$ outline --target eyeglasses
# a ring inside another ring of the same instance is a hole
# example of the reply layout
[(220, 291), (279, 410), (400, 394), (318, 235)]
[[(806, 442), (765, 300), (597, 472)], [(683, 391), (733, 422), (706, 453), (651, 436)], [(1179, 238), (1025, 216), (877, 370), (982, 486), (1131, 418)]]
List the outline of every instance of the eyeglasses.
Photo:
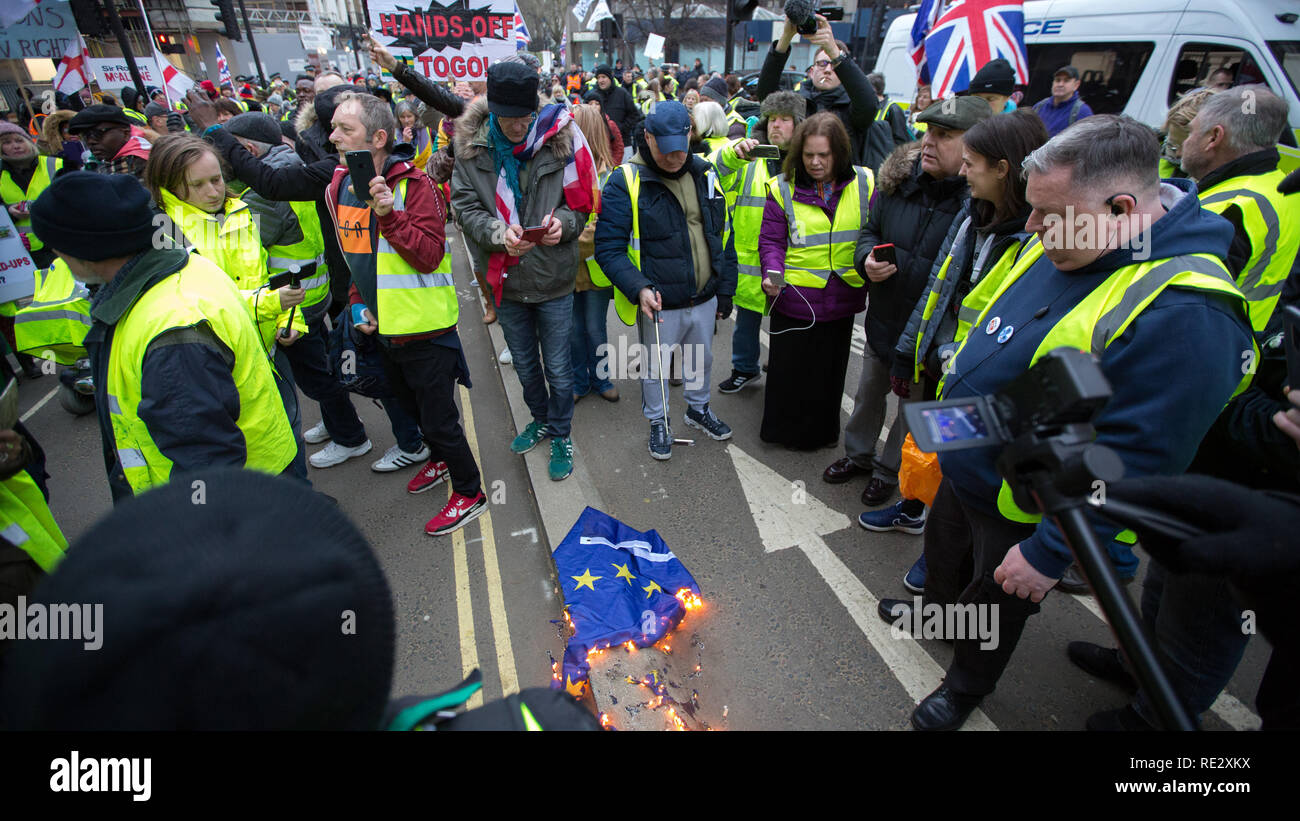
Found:
[(814, 65), (819, 68), (824, 69), (831, 67), (831, 62), (828, 60), (819, 60), (814, 62), (813, 66)]
[(1162, 143), (1162, 155), (1165, 159), (1174, 160), (1180, 158), (1181, 148), (1181, 144), (1170, 140), (1168, 137)]

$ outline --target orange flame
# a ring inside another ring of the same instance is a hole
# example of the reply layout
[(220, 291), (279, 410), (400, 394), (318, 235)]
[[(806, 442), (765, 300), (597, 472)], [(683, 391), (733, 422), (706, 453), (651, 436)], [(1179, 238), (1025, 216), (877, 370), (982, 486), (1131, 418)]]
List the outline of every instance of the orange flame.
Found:
[(609, 716), (606, 713), (602, 712), (598, 716), (600, 724), (603, 728), (610, 726), (611, 720)]
[(699, 608), (703, 606), (702, 600), (687, 588), (682, 588), (677, 591), (675, 597), (681, 602), (688, 612)]
[(685, 723), (673, 707), (669, 707), (667, 711), (668, 717), (673, 724), (672, 729), (675, 731), (686, 731), (687, 729)]
[(635, 644), (631, 639), (625, 643), (624, 647), (629, 653), (633, 653), (637, 652), (637, 648)]

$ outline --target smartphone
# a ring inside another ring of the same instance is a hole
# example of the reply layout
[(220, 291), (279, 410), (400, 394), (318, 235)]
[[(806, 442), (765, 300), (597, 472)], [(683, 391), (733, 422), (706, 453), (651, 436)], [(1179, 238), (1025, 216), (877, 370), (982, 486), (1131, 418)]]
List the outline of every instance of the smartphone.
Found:
[(1284, 346), (1287, 362), (1287, 386), (1289, 390), (1300, 390), (1300, 307), (1289, 305), (1282, 307), (1282, 311), (1284, 331)]
[(749, 155), (750, 159), (780, 159), (780, 151), (778, 147), (773, 145), (758, 145), (750, 150)]
[(287, 271), (271, 276), (268, 281), (267, 290), (277, 290), (280, 288), (289, 287), (296, 288), (300, 286), (301, 271)]
[(985, 397), (974, 396), (942, 401), (905, 404), (902, 409), (910, 430), (920, 450), (929, 453), (994, 445), (1004, 440), (993, 421), (994, 417)]
[(521, 238), (522, 240), (536, 244), (541, 242), (548, 230), (548, 226), (541, 225), (532, 227), (524, 228)]
[(765, 273), (766, 278), (775, 283), (779, 288), (783, 288), (785, 286), (784, 273), (783, 271), (772, 269), (768, 269)]
[(817, 12), (829, 22), (842, 21), (844, 18), (844, 7), (820, 7)]
[(367, 320), (363, 312), (367, 310), (367, 305), (354, 303), (351, 307), (351, 316), (353, 325), (356, 326), (367, 324)]
[(877, 262), (897, 265), (895, 246), (891, 243), (878, 245), (873, 247), (872, 252), (873, 257)]
[(370, 182), (376, 175), (374, 163), (371, 153), (367, 150), (346, 151), (345, 158), (355, 196), (363, 200), (370, 200), (369, 189)]

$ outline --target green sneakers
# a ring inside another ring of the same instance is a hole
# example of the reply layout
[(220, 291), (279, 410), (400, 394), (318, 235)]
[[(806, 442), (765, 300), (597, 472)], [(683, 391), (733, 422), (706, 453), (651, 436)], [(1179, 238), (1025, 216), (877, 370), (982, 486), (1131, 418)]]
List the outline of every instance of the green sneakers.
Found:
[(544, 424), (535, 421), (528, 424), (526, 428), (511, 443), (510, 448), (514, 453), (521, 454), (528, 452), (538, 445), (546, 436)]
[(574, 465), (572, 438), (566, 437), (556, 437), (551, 439), (551, 454), (549, 466), (549, 474), (552, 481), (559, 481), (565, 479), (572, 473)]

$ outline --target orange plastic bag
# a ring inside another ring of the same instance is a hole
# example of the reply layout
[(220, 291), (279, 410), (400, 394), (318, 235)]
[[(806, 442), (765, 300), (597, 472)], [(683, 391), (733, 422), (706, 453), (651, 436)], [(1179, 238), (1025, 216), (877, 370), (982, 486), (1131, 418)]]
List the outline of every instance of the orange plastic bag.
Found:
[(912, 435), (908, 432), (902, 445), (899, 478), (899, 490), (904, 499), (919, 499), (932, 506), (942, 478), (942, 475), (937, 454), (921, 452)]

